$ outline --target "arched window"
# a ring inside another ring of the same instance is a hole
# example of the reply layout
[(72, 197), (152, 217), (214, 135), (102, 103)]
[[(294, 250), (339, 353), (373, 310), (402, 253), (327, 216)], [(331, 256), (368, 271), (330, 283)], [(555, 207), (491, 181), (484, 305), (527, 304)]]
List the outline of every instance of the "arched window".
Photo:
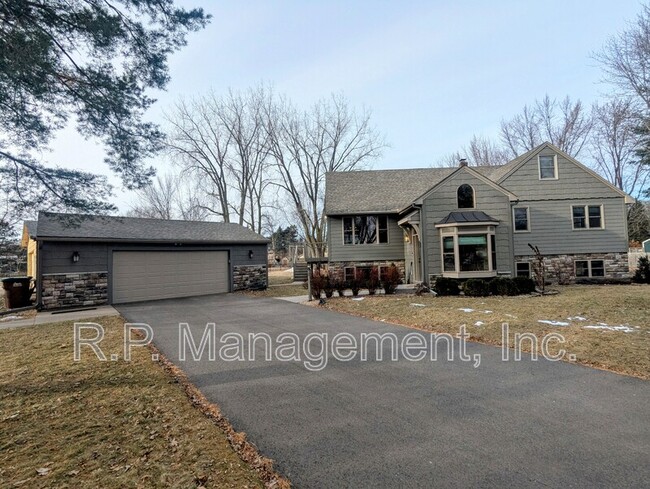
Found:
[(468, 184), (464, 184), (459, 186), (457, 190), (457, 194), (458, 208), (462, 209), (465, 208), (474, 208), (475, 206), (474, 190), (472, 186)]

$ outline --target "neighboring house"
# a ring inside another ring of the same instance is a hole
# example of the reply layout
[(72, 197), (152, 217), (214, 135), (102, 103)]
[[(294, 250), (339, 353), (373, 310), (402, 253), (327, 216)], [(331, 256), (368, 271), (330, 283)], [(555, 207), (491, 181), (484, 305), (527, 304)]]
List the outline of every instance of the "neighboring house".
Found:
[(626, 205), (634, 200), (576, 160), (549, 143), (545, 143), (502, 166), (469, 167), (463, 159), (457, 168), (333, 172), (326, 175), (325, 213), (328, 220), (328, 262), (331, 269), (342, 270), (348, 279), (359, 268), (366, 270), (373, 266), (385, 267), (394, 263), (399, 267), (406, 283), (431, 282), (435, 277), (470, 278), (531, 275), (533, 254), (528, 244), (537, 245), (546, 259), (550, 280), (629, 278)]
[(233, 223), (202, 222), (50, 213), (40, 212), (37, 221), (25, 221), (22, 244), (28, 251), (28, 274), (35, 278), (37, 286), (37, 303), (46, 309), (139, 301), (212, 294), (252, 288), (266, 288), (268, 282), (267, 255), (268, 240), (247, 228)]

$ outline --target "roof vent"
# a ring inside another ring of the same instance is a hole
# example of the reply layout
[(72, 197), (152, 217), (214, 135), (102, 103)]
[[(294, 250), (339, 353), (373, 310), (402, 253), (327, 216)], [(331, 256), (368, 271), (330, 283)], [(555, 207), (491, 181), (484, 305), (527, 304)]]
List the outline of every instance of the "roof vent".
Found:
[(468, 162), (467, 159), (463, 158), (462, 157), (459, 161), (459, 166), (462, 167), (466, 167), (468, 166)]

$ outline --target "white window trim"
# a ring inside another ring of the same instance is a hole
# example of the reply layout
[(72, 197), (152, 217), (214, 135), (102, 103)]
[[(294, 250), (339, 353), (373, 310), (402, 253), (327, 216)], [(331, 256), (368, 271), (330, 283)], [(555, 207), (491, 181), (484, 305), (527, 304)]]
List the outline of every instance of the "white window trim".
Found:
[[(487, 278), (497, 276), (497, 270), (494, 270), (492, 258), (492, 244), (491, 235), (496, 236), (495, 226), (490, 225), (484, 230), (465, 229), (457, 227), (446, 227), (440, 234), (440, 256), (441, 260), (440, 267), (442, 276), (452, 278)], [(475, 234), (485, 234), (487, 239), (488, 270), (482, 271), (460, 271), (459, 241), (458, 237), (464, 235), (473, 235)], [(444, 271), (444, 237), (453, 237), (454, 247), (455, 271)]]
[[(512, 209), (512, 218), (513, 232), (516, 233), (530, 233), (531, 231), (530, 214), (530, 207), (528, 206), (514, 206)], [(515, 209), (526, 209), (527, 221), (527, 229), (525, 230), (516, 230), (515, 227), (516, 222), (515, 215)]]
[(525, 264), (528, 265), (528, 277), (530, 278), (532, 275), (532, 267), (530, 262), (524, 261), (519, 261), (515, 263), (515, 277), (520, 276), (518, 273), (517, 265), (521, 264)]
[[(456, 189), (456, 198), (457, 210), (468, 209), (477, 209), (476, 191), (473, 185), (466, 183), (461, 183)], [(458, 192), (459, 188), (463, 185), (467, 185), (472, 189), (473, 203), (473, 207), (466, 207), (462, 208), (458, 207), (459, 202), (458, 201)]]
[[(557, 155), (538, 155), (538, 176), (539, 180), (558, 180), (559, 178)], [(553, 158), (554, 166), (554, 177), (548, 178), (542, 178), (541, 173), (541, 157), (551, 157)]]
[[(579, 278), (606, 278), (606, 264), (604, 259), (588, 259), (586, 260), (574, 260), (574, 277)], [(603, 275), (594, 277), (592, 274), (592, 261), (599, 261), (603, 263)], [(588, 266), (587, 267), (588, 273), (587, 277), (582, 276), (578, 277), (577, 274), (577, 262), (587, 262)]]
[[(356, 215), (343, 216), (341, 219), (342, 241), (343, 246), (385, 246), (390, 244), (390, 231), (389, 218), (384, 214), (360, 214)], [(354, 218), (357, 217), (370, 217), (376, 217), (377, 221), (377, 228), (376, 241), (372, 243), (366, 243), (358, 244), (353, 242), (349, 244), (345, 243), (345, 218), (352, 218), (352, 235), (354, 241), (354, 229), (355, 231)], [(386, 216), (386, 224), (387, 240), (384, 244), (379, 242), (379, 216)]]
[[(576, 231), (580, 231), (601, 230), (605, 229), (605, 219), (604, 204), (570, 204), (570, 214), (571, 220), (572, 230)], [(590, 227), (589, 218), (588, 207), (600, 207), (601, 227)], [(582, 207), (585, 212), (585, 219), (586, 227), (582, 228), (576, 228), (573, 215), (573, 211), (574, 207)], [(578, 261), (584, 261), (583, 259)]]

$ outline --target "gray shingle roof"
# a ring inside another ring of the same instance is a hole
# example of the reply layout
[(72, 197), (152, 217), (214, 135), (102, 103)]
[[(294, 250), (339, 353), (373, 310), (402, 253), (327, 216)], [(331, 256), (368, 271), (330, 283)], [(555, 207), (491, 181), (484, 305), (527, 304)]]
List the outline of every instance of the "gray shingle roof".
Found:
[(96, 216), (76, 214), (65, 214), (40, 212), (38, 218), (37, 239), (51, 238), (81, 240), (116, 241), (198, 242), (211, 243), (268, 243), (267, 239), (251, 230), (234, 223), (188, 221), (106, 216)]
[(488, 222), (498, 222), (498, 220), (493, 218), (485, 213), (481, 211), (452, 211), (444, 218), (435, 224), (469, 223)]
[(27, 231), (28, 236), (31, 237), (35, 237), (37, 233), (37, 221), (33, 220), (26, 220), (25, 222), (24, 220), (24, 225)]
[[(391, 170), (374, 170), (343, 172), (329, 172), (326, 176), (325, 214), (330, 215), (353, 213), (385, 212), (390, 213), (398, 212), (409, 206), (417, 198), (455, 171), (458, 167), (446, 167), (444, 168), (430, 168)], [(501, 167), (497, 166), (471, 167), (488, 178)]]

